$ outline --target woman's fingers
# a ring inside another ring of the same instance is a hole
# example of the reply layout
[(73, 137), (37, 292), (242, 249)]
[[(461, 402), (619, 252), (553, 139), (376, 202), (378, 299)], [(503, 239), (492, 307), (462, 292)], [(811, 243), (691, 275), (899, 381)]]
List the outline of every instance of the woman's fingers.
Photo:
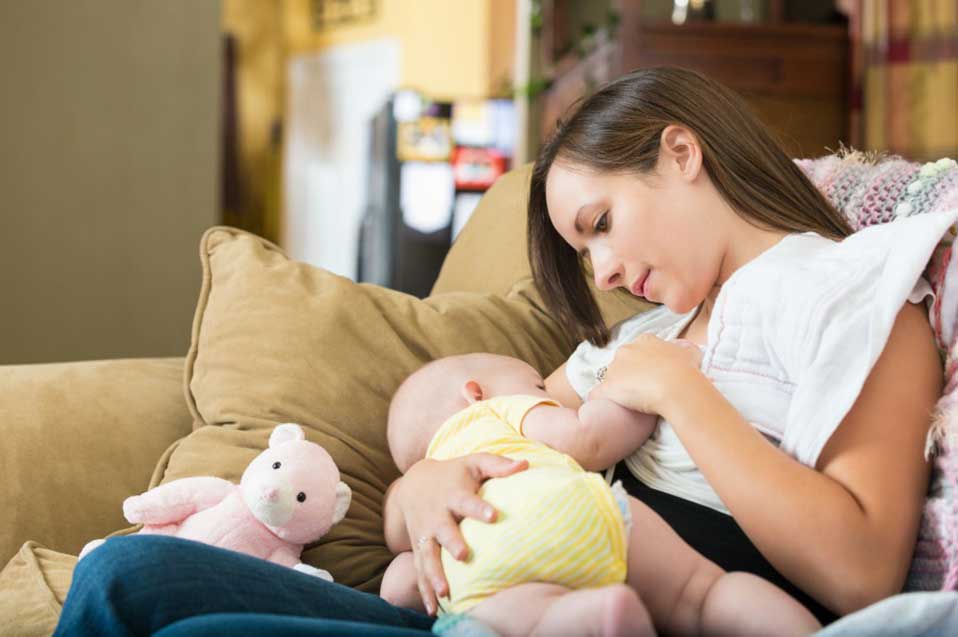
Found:
[(424, 605), (426, 609), (427, 614), (434, 615), (437, 609), (437, 600), (435, 592), (429, 581), (429, 577), (425, 566), (427, 549), (426, 547), (414, 546), (413, 552), (417, 575), (417, 586)]
[(433, 600), (448, 595), (448, 585), (444, 576), (440, 556), (439, 544), (434, 540), (430, 540), (421, 546), (423, 571), (427, 582), (431, 591)]
[(526, 469), (528, 466), (528, 461), (524, 460), (513, 460), (506, 457), (487, 453), (478, 453), (466, 457), (473, 474), (480, 482), (490, 478), (505, 477)]
[[(438, 598), (448, 596), (449, 588), (442, 565), (440, 549), (445, 548), (456, 560), (468, 559), (469, 551), (457, 521), (467, 517), (490, 523), (496, 519), (496, 511), (475, 493), (483, 482), (490, 478), (504, 477), (526, 469), (528, 461), (517, 461), (491, 454), (476, 454), (453, 460), (445, 461), (422, 460), (407, 471), (401, 483), (403, 488), (396, 495), (401, 498), (401, 505), (412, 546), (417, 576), (417, 586), (427, 612), (432, 615), (438, 611)], [(425, 497), (423, 493), (431, 493), (432, 497)]]
[(443, 547), (456, 559), (461, 561), (468, 557), (468, 548), (458, 525), (451, 521), (439, 527), (436, 534), (436, 538), (439, 544)]
[[(462, 492), (454, 494), (448, 503), (448, 508), (452, 513), (460, 518), (470, 518), (485, 522), (491, 522), (495, 520), (497, 513), (495, 509), (475, 493)], [(455, 555), (455, 553), (444, 543), (442, 544)], [(462, 534), (457, 534), (460, 538)]]

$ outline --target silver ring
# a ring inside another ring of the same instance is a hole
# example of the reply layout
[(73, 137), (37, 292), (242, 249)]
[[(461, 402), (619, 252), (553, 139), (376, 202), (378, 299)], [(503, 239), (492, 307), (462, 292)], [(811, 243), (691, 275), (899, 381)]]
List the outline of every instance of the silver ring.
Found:
[(601, 366), (596, 372), (595, 374), (597, 382), (601, 383), (604, 381), (607, 371), (607, 366)]
[(421, 550), (424, 545), (434, 540), (434, 538), (430, 536), (422, 536), (416, 540), (417, 545)]

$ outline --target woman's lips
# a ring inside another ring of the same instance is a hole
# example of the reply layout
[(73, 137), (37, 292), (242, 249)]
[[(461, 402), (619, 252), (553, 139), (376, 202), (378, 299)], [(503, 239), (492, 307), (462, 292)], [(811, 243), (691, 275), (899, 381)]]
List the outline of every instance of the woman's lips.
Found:
[(634, 295), (641, 296), (646, 299), (646, 284), (651, 273), (650, 269), (643, 277), (642, 279), (636, 282), (633, 286), (631, 291)]

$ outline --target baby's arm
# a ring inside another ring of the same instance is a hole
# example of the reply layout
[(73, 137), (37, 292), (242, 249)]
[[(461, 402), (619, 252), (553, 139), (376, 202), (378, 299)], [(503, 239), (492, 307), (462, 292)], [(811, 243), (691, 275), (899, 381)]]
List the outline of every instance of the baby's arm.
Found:
[(629, 455), (642, 445), (655, 428), (658, 416), (632, 411), (608, 400), (594, 400), (583, 403), (578, 410), (544, 404), (537, 405), (527, 413), (522, 423), (522, 433), (572, 457), (585, 469), (591, 471), (601, 471)]

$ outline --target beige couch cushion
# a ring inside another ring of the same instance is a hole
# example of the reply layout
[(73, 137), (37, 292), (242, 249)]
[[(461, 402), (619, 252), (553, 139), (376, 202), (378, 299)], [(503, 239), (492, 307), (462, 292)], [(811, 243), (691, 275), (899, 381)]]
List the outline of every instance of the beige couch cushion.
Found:
[(183, 358), (164, 359), (136, 359), (0, 366), (0, 431), (4, 440), (0, 446), (0, 502), (3, 506), (3, 521), (0, 525), (0, 567), (29, 539), (66, 553), (77, 553), (87, 541), (103, 536), (124, 523), (121, 506), (123, 498), (146, 489), (158, 458), (171, 443), (190, 432), (192, 419), (182, 396)]
[(19, 551), (13, 556), (0, 573), (0, 636), (39, 637), (52, 634), (58, 620), (71, 580), (77, 557), (48, 549), (35, 542), (31, 541), (23, 544)]
[(269, 433), (278, 422), (297, 422), (306, 427), (308, 438), (327, 447), (355, 495), (347, 517), (318, 544), (305, 550), (304, 561), (329, 570), (339, 582), (374, 592), (390, 556), (383, 542), (381, 511), (383, 493), (398, 473), (388, 453), (385, 435), (385, 417), (390, 397), (403, 378), (428, 360), (455, 353), (489, 351), (518, 356), (545, 373), (557, 367), (573, 348), (529, 296), (529, 280), (520, 281), (503, 296), (457, 292), (436, 295), (425, 300), (380, 287), (356, 283), (318, 268), (290, 260), (278, 247), (253, 235), (229, 228), (210, 228), (200, 243), (204, 277), (186, 366), (186, 397), (197, 427), (171, 454), (163, 481), (194, 475), (217, 475), (236, 482), (249, 461), (266, 446)]

